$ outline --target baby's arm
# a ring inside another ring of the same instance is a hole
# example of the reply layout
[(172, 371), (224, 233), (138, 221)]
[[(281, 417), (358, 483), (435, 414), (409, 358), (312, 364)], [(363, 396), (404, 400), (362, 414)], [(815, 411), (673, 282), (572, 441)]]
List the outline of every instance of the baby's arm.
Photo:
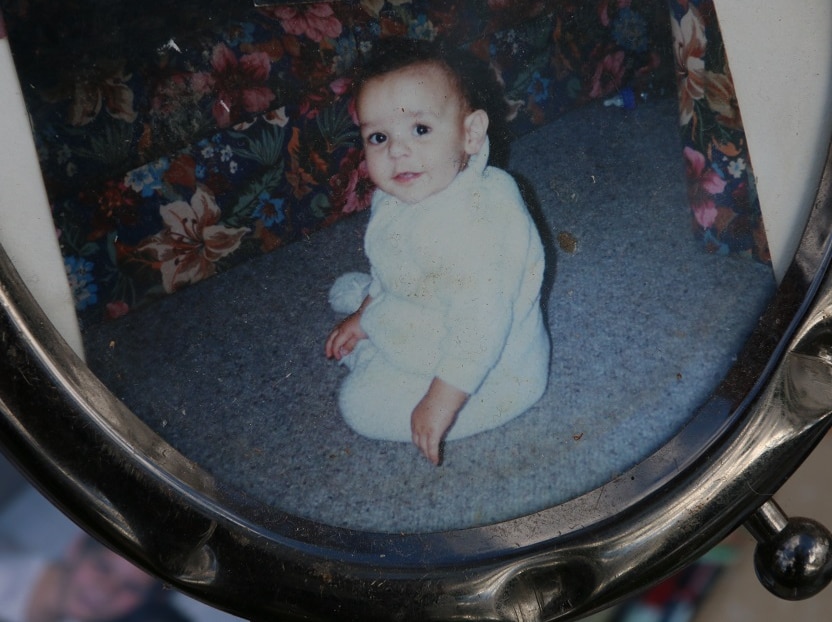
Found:
[(439, 449), (440, 444), (469, 395), (437, 377), (432, 382), (426, 394), (412, 412), (411, 419), (412, 438), (414, 443), (422, 452), (432, 464), (438, 465), (440, 460)]
[(372, 301), (371, 297), (367, 296), (362, 303), (359, 309), (339, 323), (331, 332), (326, 342), (325, 349), (326, 358), (333, 358), (339, 361), (345, 356), (352, 352), (358, 342), (367, 338), (367, 334), (363, 330), (360, 324), (360, 320), (364, 310)]

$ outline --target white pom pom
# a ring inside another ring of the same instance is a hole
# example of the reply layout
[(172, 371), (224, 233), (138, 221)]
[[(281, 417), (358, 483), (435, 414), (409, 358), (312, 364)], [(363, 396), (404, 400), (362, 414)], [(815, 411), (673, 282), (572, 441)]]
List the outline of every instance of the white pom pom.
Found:
[(356, 312), (367, 295), (371, 279), (369, 274), (358, 272), (349, 272), (339, 277), (332, 286), (330, 290), (328, 299), (332, 309), (338, 313), (350, 314)]

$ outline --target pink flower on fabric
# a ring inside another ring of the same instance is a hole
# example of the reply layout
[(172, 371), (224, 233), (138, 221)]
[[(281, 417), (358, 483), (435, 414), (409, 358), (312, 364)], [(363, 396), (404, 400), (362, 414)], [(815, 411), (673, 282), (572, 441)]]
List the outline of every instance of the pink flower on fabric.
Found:
[(324, 3), (317, 3), (307, 7), (293, 6), (281, 6), (262, 10), (266, 13), (279, 20), (286, 33), (298, 36), (306, 36), (313, 41), (320, 42), (326, 37), (335, 38), (341, 34), (342, 24), (335, 15), (331, 5)]
[(224, 44), (219, 44), (214, 48), (211, 61), (213, 73), (198, 73), (193, 76), (192, 83), (195, 90), (202, 93), (215, 92), (216, 100), (212, 108), (212, 113), (219, 127), (228, 127), (241, 116), (241, 109), (247, 113), (265, 112), (276, 96), (266, 85), (271, 68), (269, 56), (264, 52), (256, 52), (244, 55), (238, 59), (232, 50)]
[(330, 179), (330, 186), (332, 190), (332, 201), (335, 207), (342, 213), (350, 213), (360, 211), (369, 207), (373, 192), (375, 188), (369, 177), (368, 169), (361, 150), (357, 149), (351, 149), (341, 163), (338, 173)]
[(707, 42), (704, 23), (698, 11), (692, 5), (688, 11), (677, 24), (676, 19), (671, 19), (671, 24), (674, 42), (674, 54), (679, 94), (680, 125), (686, 125), (693, 117), (694, 102), (701, 99), (705, 94), (706, 75), (704, 58)]
[(346, 94), (349, 90), (352, 83), (352, 79), (343, 77), (336, 79), (330, 83), (330, 88), (333, 93), (340, 96)]
[(591, 98), (598, 98), (609, 94), (619, 89), (621, 85), (625, 71), (625, 65), (626, 55), (624, 51), (620, 51), (607, 55), (597, 67), (594, 74), (592, 82), (592, 88), (589, 94)]
[(130, 310), (129, 306), (124, 300), (117, 300), (107, 304), (105, 308), (105, 317), (111, 320), (120, 318), (128, 314)]
[(720, 177), (714, 170), (707, 166), (706, 158), (702, 153), (686, 146), (683, 151), (686, 168), (687, 186), (689, 202), (697, 222), (704, 228), (712, 227), (716, 220), (718, 213), (713, 197), (723, 192), (727, 182)]
[(250, 230), (246, 228), (230, 228), (219, 223), (221, 213), (212, 194), (201, 186), (195, 192), (190, 202), (178, 201), (161, 206), (160, 213), (166, 228), (139, 245), (139, 250), (152, 253), (158, 261), (165, 291), (171, 293), (186, 285), (200, 281), (216, 272), (215, 262), (237, 250), (240, 245), (242, 237)]
[(616, 4), (618, 9), (629, 8), (631, 4), (631, 0), (603, 0), (599, 5), (597, 9), (600, 22), (605, 27), (609, 27), (611, 21), (609, 15), (609, 11), (610, 5)]

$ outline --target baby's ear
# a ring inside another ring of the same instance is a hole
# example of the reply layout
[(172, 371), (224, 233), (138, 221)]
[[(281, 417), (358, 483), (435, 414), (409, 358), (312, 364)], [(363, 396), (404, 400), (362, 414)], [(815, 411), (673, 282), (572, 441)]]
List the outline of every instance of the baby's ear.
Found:
[(487, 113), (484, 110), (480, 109), (474, 111), (467, 116), (464, 121), (465, 133), (465, 150), (468, 155), (473, 155), (478, 153), (482, 147), (486, 139), (489, 120)]

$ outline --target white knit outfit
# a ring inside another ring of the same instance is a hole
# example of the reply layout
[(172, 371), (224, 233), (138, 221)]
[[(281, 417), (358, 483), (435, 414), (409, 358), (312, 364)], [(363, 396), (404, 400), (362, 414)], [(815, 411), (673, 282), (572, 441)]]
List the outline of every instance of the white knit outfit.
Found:
[[(470, 395), (447, 436), (450, 441), (500, 426), (530, 408), (542, 395), (547, 383), (550, 346), (540, 307), (540, 291), (544, 268), (543, 246), (514, 180), (502, 170), (486, 166), (489, 148), (487, 143), (448, 188), (416, 204), (406, 204), (379, 190), (374, 194), (364, 247), (371, 264), (372, 279), (366, 291), (373, 300), (362, 313), (361, 326), (368, 336), (342, 361), (351, 369), (340, 390), (339, 405), (345, 421), (359, 434), (375, 439), (411, 441), (411, 414), (435, 376)], [(333, 290), (355, 287), (355, 273), (333, 286)], [(350, 306), (356, 310), (365, 295), (362, 290)]]

